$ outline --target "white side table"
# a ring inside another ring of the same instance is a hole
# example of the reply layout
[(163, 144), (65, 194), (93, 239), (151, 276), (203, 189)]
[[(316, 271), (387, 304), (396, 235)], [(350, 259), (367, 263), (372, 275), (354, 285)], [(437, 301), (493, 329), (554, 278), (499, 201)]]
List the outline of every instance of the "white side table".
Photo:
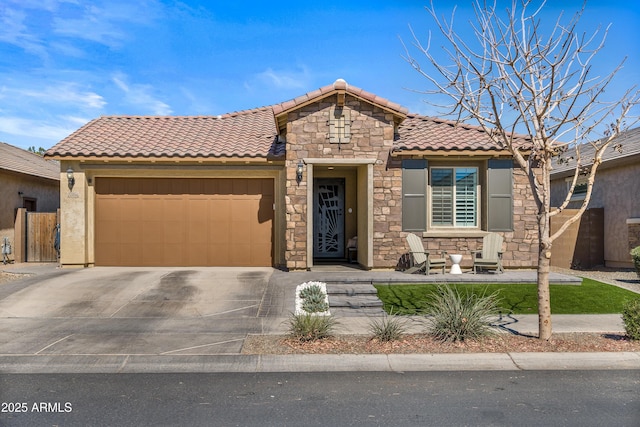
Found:
[(450, 269), (450, 274), (462, 274), (461, 268), (460, 267), (460, 263), (462, 259), (462, 255), (460, 254), (450, 254), (450, 259), (452, 263), (452, 265)]

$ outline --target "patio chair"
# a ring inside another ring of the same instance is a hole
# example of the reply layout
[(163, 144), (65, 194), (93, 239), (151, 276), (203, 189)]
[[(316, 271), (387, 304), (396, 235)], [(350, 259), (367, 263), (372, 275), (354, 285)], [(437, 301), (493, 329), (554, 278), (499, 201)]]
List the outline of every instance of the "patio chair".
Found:
[(434, 268), (441, 269), (443, 275), (445, 272), (446, 262), (445, 251), (441, 252), (441, 258), (431, 258), (429, 252), (425, 251), (421, 238), (412, 233), (408, 234), (406, 239), (410, 249), (410, 262), (411, 264), (409, 268), (405, 270), (405, 273), (411, 274), (424, 271), (424, 274), (429, 275), (430, 270)]
[(478, 269), (491, 269), (497, 272), (503, 273), (504, 271), (502, 264), (502, 257), (503, 253), (502, 250), (503, 238), (501, 235), (494, 233), (489, 233), (483, 237), (482, 250), (472, 252), (473, 260), (473, 274), (477, 273)]

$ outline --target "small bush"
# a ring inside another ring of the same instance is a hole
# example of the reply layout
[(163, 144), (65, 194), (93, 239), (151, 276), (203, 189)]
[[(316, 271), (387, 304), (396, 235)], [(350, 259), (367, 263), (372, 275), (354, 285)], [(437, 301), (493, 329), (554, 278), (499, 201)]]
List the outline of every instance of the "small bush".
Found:
[(321, 313), (326, 312), (329, 308), (329, 304), (325, 301), (323, 296), (323, 300), (309, 299), (304, 299), (302, 304), (302, 308), (305, 312), (310, 313)]
[(325, 316), (306, 313), (307, 314), (291, 314), (288, 320), (289, 334), (290, 337), (303, 342), (312, 341), (325, 338), (332, 336), (334, 328), (337, 326), (338, 322), (333, 316)]
[(296, 314), (317, 313), (322, 313), (329, 314), (329, 305), (326, 290), (326, 284), (322, 282), (306, 282), (296, 287)]
[(310, 298), (324, 298), (325, 294), (320, 286), (321, 285), (313, 284), (308, 286), (301, 289), (299, 294), (301, 298), (305, 299)]
[(632, 249), (630, 253), (632, 257), (637, 275), (640, 277), (640, 246), (638, 246), (633, 249)]
[(640, 340), (640, 298), (625, 302), (623, 306), (622, 313), (622, 317), (626, 333), (628, 337), (634, 340)]
[(321, 313), (326, 311), (329, 309), (329, 305), (326, 301), (327, 297), (325, 292), (323, 290), (319, 285), (312, 285), (307, 287), (300, 290), (300, 298), (302, 298), (302, 308), (305, 312), (310, 313)]
[(489, 295), (468, 293), (462, 295), (454, 288), (447, 286), (439, 286), (432, 300), (426, 303), (425, 314), (430, 315), (427, 319), (429, 326), (429, 331), (437, 339), (452, 342), (478, 338), (489, 335), (495, 331), (491, 324), (499, 312), (499, 298), (497, 292)]
[(391, 314), (390, 315), (386, 315), (382, 318), (373, 318), (370, 322), (369, 329), (373, 335), (373, 337), (381, 341), (386, 342), (398, 340), (406, 333), (407, 327), (407, 319)]

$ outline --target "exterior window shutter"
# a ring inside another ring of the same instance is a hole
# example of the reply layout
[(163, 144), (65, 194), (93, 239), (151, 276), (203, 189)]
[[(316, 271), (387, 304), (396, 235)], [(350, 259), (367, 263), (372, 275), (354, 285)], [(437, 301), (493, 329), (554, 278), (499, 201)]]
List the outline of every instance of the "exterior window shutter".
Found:
[(426, 211), (427, 165), (427, 160), (403, 160), (402, 165), (402, 215), (403, 231), (425, 231), (427, 215)]
[(488, 231), (513, 231), (513, 160), (509, 159), (493, 159), (488, 161), (487, 186), (488, 201), (487, 212), (487, 227)]

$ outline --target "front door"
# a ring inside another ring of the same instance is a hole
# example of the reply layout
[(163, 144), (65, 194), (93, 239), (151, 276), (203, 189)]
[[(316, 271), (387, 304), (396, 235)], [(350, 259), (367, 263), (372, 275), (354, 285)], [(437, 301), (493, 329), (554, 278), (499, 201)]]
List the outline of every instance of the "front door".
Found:
[(345, 224), (344, 220), (345, 190), (345, 184), (344, 179), (328, 178), (319, 178), (314, 181), (314, 211), (313, 215), (314, 229), (314, 258), (344, 258), (345, 244)]

